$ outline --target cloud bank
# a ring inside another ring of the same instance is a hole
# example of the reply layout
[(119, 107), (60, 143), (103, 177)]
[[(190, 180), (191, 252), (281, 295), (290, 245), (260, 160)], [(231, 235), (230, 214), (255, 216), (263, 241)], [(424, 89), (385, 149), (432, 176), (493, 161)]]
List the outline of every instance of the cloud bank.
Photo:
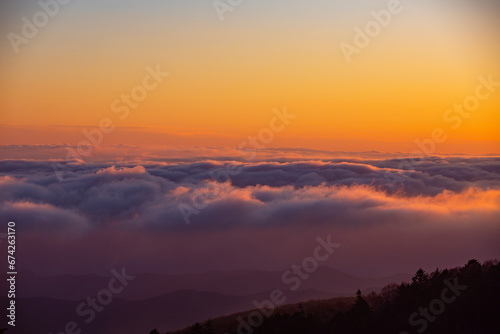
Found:
[[(374, 247), (379, 268), (383, 260), (405, 252), (415, 261), (421, 257), (434, 256), (437, 264), (464, 261), (456, 250), (472, 250), (480, 257), (491, 257), (499, 251), (496, 241), (500, 230), (500, 157), (430, 157), (409, 169), (404, 160), (373, 153), (366, 158), (354, 157), (326, 159), (290, 158), (280, 161), (241, 162), (232, 157), (177, 162), (166, 159), (138, 164), (134, 162), (94, 162), (82, 163), (42, 160), (0, 160), (0, 221), (16, 221), (20, 235), (31, 242), (20, 251), (25, 254), (27, 269), (42, 271), (109, 271), (109, 263), (132, 263), (137, 270), (150, 271), (158, 264), (172, 272), (236, 268), (273, 268), (286, 265), (298, 254), (307, 254), (308, 240), (314, 241), (319, 234), (334, 234), (339, 242), (347, 243), (345, 259), (339, 256), (337, 264), (352, 270), (350, 263), (368, 261), (359, 259), (360, 251), (368, 245)], [(77, 267), (58, 260), (69, 255), (87, 265)], [(187, 225), (179, 206), (196, 208)], [(54, 162), (58, 164), (62, 180), (54, 172)], [(424, 243), (429, 247), (416, 255), (415, 251)], [(53, 266), (41, 267), (52, 256)], [(450, 243), (450, 251), (442, 251), (445, 243)], [(442, 257), (434, 255), (441, 248)], [(400, 260), (403, 269), (406, 261)]]

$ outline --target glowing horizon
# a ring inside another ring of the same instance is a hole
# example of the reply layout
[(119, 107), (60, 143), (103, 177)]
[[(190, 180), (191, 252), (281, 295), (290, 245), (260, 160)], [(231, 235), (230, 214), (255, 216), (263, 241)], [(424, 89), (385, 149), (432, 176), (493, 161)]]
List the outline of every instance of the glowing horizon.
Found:
[[(374, 19), (371, 12), (387, 9), (388, 1), (362, 2), (357, 7), (320, 1), (305, 4), (295, 1), (284, 7), (276, 3), (265, 6), (263, 1), (247, 2), (225, 14), (225, 20), (220, 22), (212, 5), (199, 2), (189, 5), (174, 1), (149, 8), (127, 3), (123, 5), (71, 2), (60, 8), (64, 15), (57, 14), (30, 42), (19, 46), (19, 54), (14, 53), (8, 39), (2, 41), (2, 54), (8, 82), (0, 81), (4, 97), (0, 103), (2, 131), (0, 144), (78, 144), (82, 137), (75, 128), (95, 128), (103, 118), (111, 118), (118, 131), (106, 137), (106, 143), (182, 145), (186, 146), (219, 145), (226, 140), (228, 147), (267, 126), (273, 109), (285, 106), (299, 117), (273, 142), (273, 146), (359, 151), (374, 150), (412, 152), (416, 141), (431, 138), (434, 128), (443, 128), (448, 138), (436, 151), (444, 153), (500, 153), (499, 113), (500, 89), (491, 93), (468, 118), (464, 117), (456, 130), (456, 112), (445, 117), (445, 112), (475, 93), (480, 77), (492, 76), (494, 82), (500, 82), (500, 48), (494, 31), (497, 26), (487, 7), (443, 1), (401, 2), (401, 9), (361, 53), (352, 55), (352, 63), (348, 64), (339, 46), (342, 42), (354, 45), (355, 27), (361, 28)], [(157, 67), (171, 74), (122, 120), (121, 113), (114, 113), (112, 103), (142, 83), (148, 67)], [(4, 25), (5, 31), (20, 33), (23, 15), (28, 17), (38, 8), (34, 5), (19, 6)], [(36, 136), (25, 135), (27, 126)], [(119, 15), (109, 15), (113, 10), (119, 10)], [(87, 26), (92, 19), (96, 24)]]

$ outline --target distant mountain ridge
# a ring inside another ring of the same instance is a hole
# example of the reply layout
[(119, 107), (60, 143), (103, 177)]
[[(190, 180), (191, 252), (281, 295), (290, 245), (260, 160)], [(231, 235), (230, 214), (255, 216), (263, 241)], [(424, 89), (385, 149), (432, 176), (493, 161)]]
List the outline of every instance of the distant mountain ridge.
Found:
[[(119, 298), (125, 300), (138, 300), (151, 298), (182, 290), (190, 290), (203, 291), (236, 296), (248, 296), (275, 289), (289, 290), (290, 286), (282, 282), (282, 271), (266, 271), (240, 270), (227, 272), (217, 271), (207, 273), (175, 275), (149, 274), (138, 274), (131, 284), (119, 294)], [(110, 278), (93, 274), (81, 275), (68, 275), (46, 276), (25, 272), (18, 276), (19, 285), (23, 287), (19, 292), (19, 298), (43, 297), (64, 300), (80, 300), (92, 295), (107, 285)], [(375, 291), (390, 283), (409, 280), (410, 275), (402, 274), (379, 278), (365, 278), (353, 276), (328, 267), (319, 267), (308, 279), (301, 281), (300, 291), (313, 289), (336, 295), (352, 295), (357, 289)]]
[[(171, 275), (153, 274), (137, 274), (122, 291), (114, 295), (111, 302), (100, 311), (95, 312), (95, 317), (88, 325), (85, 318), (77, 310), (78, 306), (108, 287), (111, 277), (101, 276), (95, 274), (44, 276), (27, 272), (20, 272), (18, 276), (17, 305), (17, 320), (16, 331), (23, 333), (61, 333), (68, 322), (74, 321), (84, 333), (102, 334), (117, 332), (125, 334), (148, 333), (152, 326), (172, 331), (183, 328), (197, 321), (255, 309), (254, 302), (268, 299), (272, 290), (281, 289), (286, 297), (286, 303), (297, 303), (309, 300), (318, 300), (353, 295), (358, 288), (367, 291), (377, 290), (390, 283), (408, 280), (411, 275), (397, 275), (381, 278), (360, 278), (326, 267), (321, 267), (307, 279), (302, 281), (300, 288), (295, 291), (290, 291), (290, 285), (282, 282), (282, 271), (269, 272), (263, 271), (244, 270), (225, 272), (211, 272), (204, 274)], [(0, 303), (6, 306), (7, 299), (2, 297)]]
[[(270, 290), (255, 295), (241, 296), (234, 296), (211, 292), (206, 292), (191, 290), (180, 290), (151, 298), (140, 300), (124, 300), (117, 297), (99, 313), (96, 313), (95, 320), (87, 324), (84, 317), (78, 315), (76, 311), (79, 304), (85, 300), (77, 301), (61, 300), (43, 297), (17, 299), (17, 321), (16, 330), (20, 333), (58, 333), (63, 330), (67, 322), (74, 321), (84, 333), (102, 334), (114, 332), (135, 334), (136, 333), (149, 333), (150, 325), (171, 330), (183, 328), (201, 319), (207, 319), (244, 311), (254, 308), (253, 300), (260, 301), (269, 298)], [(327, 293), (317, 290), (303, 290), (287, 293), (287, 302), (296, 303), (305, 300), (331, 298), (336, 294)], [(2, 306), (7, 304), (7, 298), (1, 297), (0, 302)]]

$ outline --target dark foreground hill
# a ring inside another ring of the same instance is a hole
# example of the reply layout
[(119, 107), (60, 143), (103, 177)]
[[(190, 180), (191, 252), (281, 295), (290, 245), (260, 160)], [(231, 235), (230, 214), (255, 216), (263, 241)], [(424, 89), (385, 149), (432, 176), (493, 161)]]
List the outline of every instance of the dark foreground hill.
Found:
[[(205, 292), (190, 290), (182, 290), (143, 300), (126, 300), (115, 298), (107, 305), (96, 304), (101, 311), (93, 311), (86, 298), (81, 301), (73, 301), (53, 299), (44, 297), (28, 298), (20, 298), (16, 300), (16, 328), (6, 333), (39, 333), (66, 334), (64, 329), (69, 323), (74, 322), (76, 327), (83, 333), (101, 334), (114, 333), (126, 334), (147, 333), (152, 323), (154, 327), (175, 329), (185, 327), (199, 319), (205, 319), (250, 309), (254, 300), (262, 300), (269, 296), (270, 291), (248, 296), (233, 296), (210, 292)], [(302, 290), (288, 294), (289, 302), (294, 303), (306, 300), (336, 296), (334, 294), (316, 290)], [(7, 308), (8, 299), (0, 296), (0, 305), (3, 309)], [(84, 305), (79, 312), (79, 305)]]
[[(416, 333), (437, 334), (500, 334), (500, 265), (498, 261), (488, 261), (482, 265), (475, 260), (471, 260), (463, 267), (435, 271), (429, 274), (419, 269), (410, 283), (394, 284), (388, 285), (379, 293), (372, 293), (363, 297), (359, 291), (355, 298), (337, 298), (291, 305), (287, 305), (270, 310), (264, 308), (198, 323), (175, 334), (296, 334), (325, 334), (330, 333), (369, 334), (411, 334)], [(159, 333), (154, 330), (150, 333)]]

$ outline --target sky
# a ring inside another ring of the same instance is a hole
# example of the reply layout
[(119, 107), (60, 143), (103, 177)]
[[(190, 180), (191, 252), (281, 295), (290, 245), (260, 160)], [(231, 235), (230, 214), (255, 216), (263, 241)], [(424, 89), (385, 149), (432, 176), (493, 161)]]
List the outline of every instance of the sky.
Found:
[[(19, 269), (45, 274), (109, 273), (111, 269), (126, 266), (132, 272), (182, 273), (245, 269), (282, 270), (312, 254), (318, 237), (330, 237), (341, 246), (325, 265), (360, 276), (379, 276), (463, 265), (472, 258), (482, 261), (498, 257), (500, 222), (500, 50), (499, 3), (488, 0), (403, 0), (391, 15), (394, 1), (248, 0), (221, 14), (211, 1), (72, 0), (55, 8), (52, 16), (34, 32), (26, 25), (41, 15), (39, 1), (4, 0), (0, 5), (0, 92), (0, 221), (18, 223)], [(371, 37), (357, 36), (375, 23), (375, 16), (384, 22)]]
[[(273, 109), (285, 106), (299, 117), (272, 144), (278, 147), (298, 147), (314, 149), (361, 151), (372, 150), (409, 152), (415, 148), (414, 141), (429, 138), (435, 128), (444, 128), (449, 138), (436, 149), (440, 153), (498, 153), (500, 138), (498, 131), (500, 94), (491, 94), (456, 130), (450, 127), (456, 123), (444, 119), (445, 112), (474, 93), (480, 78), (492, 75), (494, 82), (500, 81), (498, 19), (499, 6), (493, 1), (401, 1), (401, 9), (371, 42), (348, 63), (340, 47), (342, 42), (354, 45), (355, 27), (364, 28), (373, 18), (371, 12), (387, 9), (389, 1), (276, 1), (247, 0), (224, 14), (222, 22), (211, 1), (72, 1), (60, 6), (58, 13), (16, 52), (7, 37), (0, 42), (2, 74), (0, 82), (3, 97), (0, 104), (2, 134), (0, 140), (1, 144), (77, 144), (82, 139), (81, 130), (95, 128), (103, 118), (111, 118), (118, 129), (104, 140), (106, 144), (119, 144), (185, 146), (207, 145), (234, 146), (245, 136), (255, 133), (268, 124)], [(147, 67), (158, 66), (170, 75), (122, 120), (112, 107), (112, 102), (142, 83)], [(10, 1), (2, 2), (2, 34), (21, 33), (23, 25), (22, 17), (31, 18), (41, 8), (36, 1)]]

